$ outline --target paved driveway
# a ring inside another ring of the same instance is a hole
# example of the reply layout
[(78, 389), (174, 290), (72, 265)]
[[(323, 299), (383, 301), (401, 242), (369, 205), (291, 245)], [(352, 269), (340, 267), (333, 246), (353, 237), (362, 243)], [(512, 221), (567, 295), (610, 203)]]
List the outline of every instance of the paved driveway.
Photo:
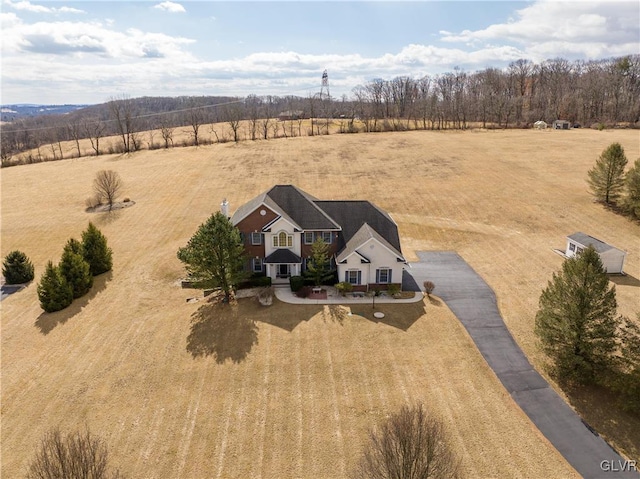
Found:
[(427, 279), (435, 283), (434, 293), (444, 301), (465, 327), (483, 356), (515, 401), (539, 429), (575, 469), (585, 478), (639, 478), (640, 474), (626, 470), (624, 460), (600, 437), (590, 431), (579, 417), (534, 369), (509, 332), (500, 315), (494, 292), (487, 284), (456, 252), (419, 252), (420, 262), (410, 264), (409, 272), (419, 286)]

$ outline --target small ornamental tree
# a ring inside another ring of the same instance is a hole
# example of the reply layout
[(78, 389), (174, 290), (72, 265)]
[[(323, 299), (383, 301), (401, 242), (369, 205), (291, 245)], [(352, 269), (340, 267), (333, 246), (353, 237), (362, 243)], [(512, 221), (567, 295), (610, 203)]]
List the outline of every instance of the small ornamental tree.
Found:
[(452, 447), (446, 430), (442, 422), (428, 411), (420, 404), (414, 407), (404, 406), (396, 413), (392, 415), (376, 429), (371, 431), (360, 462), (356, 470), (355, 477), (359, 479), (407, 479), (458, 478), (460, 462)]
[(109, 206), (109, 210), (111, 210), (116, 199), (122, 187), (122, 181), (118, 173), (112, 170), (101, 170), (96, 175), (93, 186), (95, 193), (99, 196), (101, 200), (105, 200)]
[(112, 251), (107, 245), (106, 237), (90, 222), (86, 231), (82, 232), (82, 253), (86, 262), (89, 264), (91, 274), (94, 276), (110, 271), (112, 267)]
[(78, 298), (86, 294), (90, 289), (93, 284), (93, 277), (91, 273), (89, 265), (82, 255), (82, 245), (76, 239), (70, 239), (64, 248), (59, 266), (60, 272), (65, 278), (73, 291), (73, 298)]
[(333, 278), (334, 272), (330, 268), (329, 253), (329, 246), (323, 239), (319, 237), (314, 242), (311, 247), (310, 261), (309, 261), (305, 272), (305, 276), (313, 281), (316, 286), (319, 286), (325, 282)]
[(4, 258), (2, 273), (7, 284), (19, 284), (26, 283), (34, 279), (34, 269), (33, 265), (27, 256), (22, 252), (18, 250), (13, 250)]
[(635, 161), (634, 165), (627, 173), (625, 179), (626, 191), (626, 195), (624, 199), (624, 205), (627, 212), (636, 218), (640, 219), (640, 159)]
[(577, 256), (565, 260), (561, 272), (553, 274), (553, 278), (543, 291), (539, 301), (539, 308), (535, 320), (535, 332), (539, 339), (543, 350), (552, 359), (554, 371), (560, 380), (569, 380), (581, 384), (596, 382), (615, 366), (616, 359), (614, 354), (617, 348), (617, 330), (621, 321), (616, 315), (617, 308), (615, 286), (609, 287), (609, 281), (597, 252), (591, 246)]
[(602, 152), (595, 165), (588, 173), (588, 181), (592, 191), (597, 200), (607, 204), (616, 203), (617, 199), (621, 196), (624, 186), (625, 175), (624, 171), (627, 161), (623, 147), (618, 143), (614, 143)]
[(43, 310), (50, 313), (64, 309), (72, 303), (73, 299), (73, 292), (72, 288), (60, 271), (58, 267), (53, 265), (50, 260), (47, 265), (44, 273), (37, 287), (37, 292), (41, 306)]
[(30, 464), (26, 475), (27, 479), (52, 479), (56, 478), (73, 479), (116, 479), (122, 477), (118, 469), (114, 469), (109, 466), (108, 449), (104, 440), (98, 436), (91, 434), (88, 429), (83, 432), (76, 431), (63, 435), (59, 429), (54, 429), (44, 434), (36, 454)]
[(244, 254), (244, 248), (239, 231), (222, 212), (217, 212), (198, 228), (185, 247), (180, 248), (177, 253), (177, 257), (185, 266), (190, 280), (204, 288), (219, 287), (225, 295), (225, 299), (228, 303), (232, 290), (248, 276), (243, 269), (245, 259)]

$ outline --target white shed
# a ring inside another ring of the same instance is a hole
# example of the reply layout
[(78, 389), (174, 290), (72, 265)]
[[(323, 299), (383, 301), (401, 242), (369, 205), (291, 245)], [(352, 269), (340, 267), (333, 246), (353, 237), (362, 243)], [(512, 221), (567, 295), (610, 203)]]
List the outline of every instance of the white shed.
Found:
[(534, 122), (534, 128), (537, 129), (545, 129), (548, 127), (547, 123), (541, 120)]
[(605, 269), (609, 273), (623, 273), (623, 268), (626, 252), (593, 237), (581, 232), (577, 232), (567, 237), (567, 244), (565, 254), (568, 257), (573, 257), (589, 246), (593, 247), (599, 255)]

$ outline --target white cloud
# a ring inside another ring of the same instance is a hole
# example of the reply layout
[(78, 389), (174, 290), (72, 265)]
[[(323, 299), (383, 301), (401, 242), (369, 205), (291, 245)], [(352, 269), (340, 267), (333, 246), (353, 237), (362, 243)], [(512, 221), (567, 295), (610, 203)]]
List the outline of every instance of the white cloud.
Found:
[(169, 1), (165, 1), (155, 5), (154, 8), (162, 10), (173, 13), (182, 13), (186, 12), (185, 8), (180, 4), (175, 2)]
[[(99, 22), (41, 22), (27, 24), (8, 16), (6, 29), (3, 16), (3, 39), (2, 50), (3, 54), (29, 54), (54, 56), (83, 55), (96, 55), (103, 58), (121, 59), (125, 58), (169, 58), (192, 59), (191, 55), (184, 51), (183, 46), (192, 43), (193, 40), (181, 37), (174, 37), (161, 33), (143, 32), (134, 28), (121, 32), (110, 28)], [(41, 58), (33, 57), (35, 61), (41, 61)]]
[(48, 7), (41, 5), (33, 4), (29, 1), (23, 0), (15, 2), (10, 0), (5, 0), (4, 4), (16, 10), (25, 11), (35, 13), (85, 13), (84, 11), (75, 8), (69, 7), (64, 6), (59, 8), (54, 8)]
[(476, 46), (491, 42), (510, 42), (520, 44), (524, 52), (538, 60), (543, 60), (545, 55), (560, 56), (569, 54), (577, 56), (590, 57), (596, 52), (603, 56), (617, 55), (622, 50), (630, 52), (618, 46), (623, 45), (635, 44), (636, 48), (631, 50), (637, 52), (640, 47), (640, 26), (638, 19), (640, 12), (640, 5), (636, 2), (622, 1), (564, 1), (540, 0), (516, 12), (517, 18), (501, 24), (494, 24), (482, 30), (465, 30), (457, 34), (445, 31), (440, 32), (442, 41), (452, 43), (463, 43)]

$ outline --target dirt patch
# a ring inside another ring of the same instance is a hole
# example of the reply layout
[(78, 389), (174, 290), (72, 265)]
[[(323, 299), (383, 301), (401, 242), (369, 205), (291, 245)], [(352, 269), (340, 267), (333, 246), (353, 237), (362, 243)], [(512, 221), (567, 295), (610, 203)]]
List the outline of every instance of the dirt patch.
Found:
[(110, 209), (109, 205), (98, 205), (94, 207), (88, 207), (85, 211), (89, 213), (110, 212), (108, 211), (118, 210), (130, 207), (136, 204), (135, 201), (127, 201), (125, 202), (115, 202)]

